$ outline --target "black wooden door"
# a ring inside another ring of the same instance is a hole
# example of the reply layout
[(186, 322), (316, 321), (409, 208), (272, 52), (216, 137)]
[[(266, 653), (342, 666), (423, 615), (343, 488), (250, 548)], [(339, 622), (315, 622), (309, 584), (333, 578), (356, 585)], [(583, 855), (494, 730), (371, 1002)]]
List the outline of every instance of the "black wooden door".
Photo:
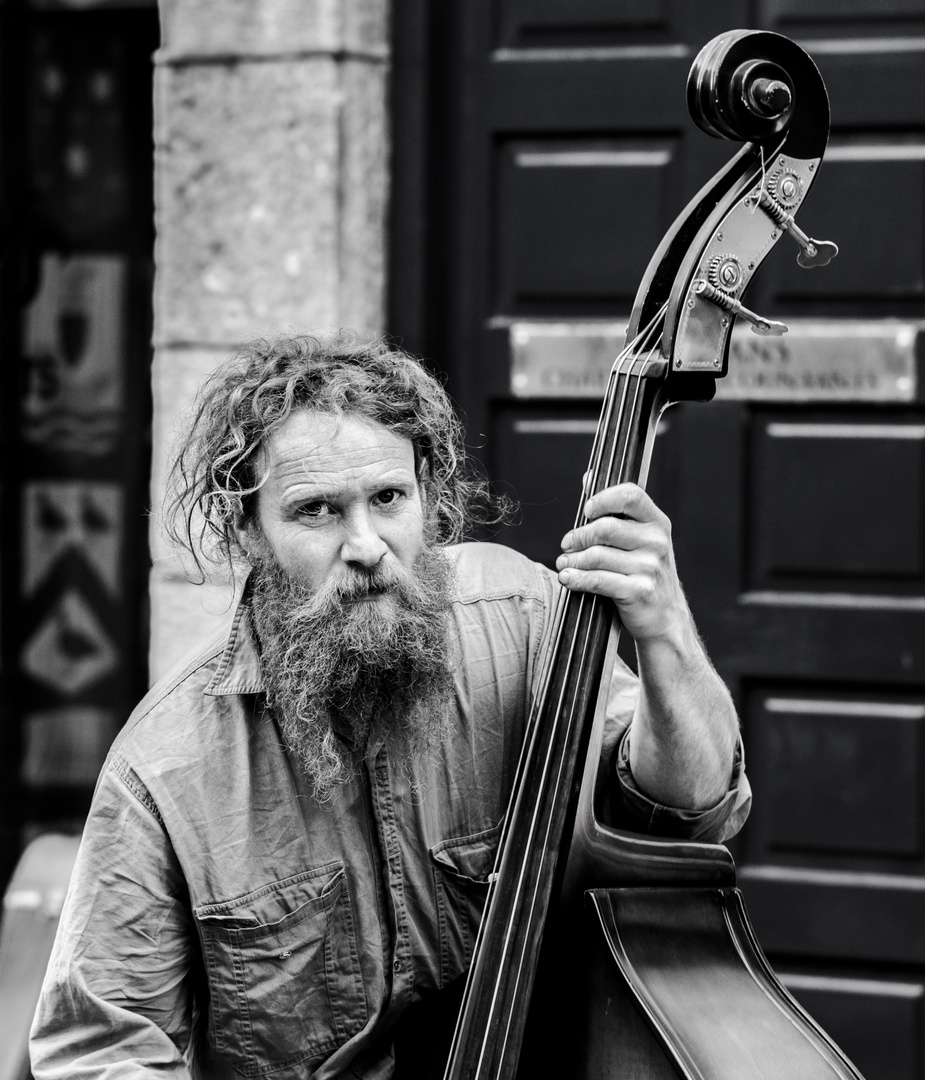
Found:
[(688, 120), (684, 100), (686, 74), (697, 49), (717, 32), (738, 27), (776, 30), (798, 40), (813, 55), (828, 85), (834, 115), (830, 151), (799, 220), (809, 234), (839, 242), (841, 254), (826, 270), (801, 271), (785, 238), (761, 270), (747, 298), (750, 307), (793, 324), (790, 336), (768, 348), (738, 333), (724, 399), (666, 413), (648, 486), (673, 519), (680, 568), (708, 649), (735, 696), (742, 716), (756, 805), (734, 852), (755, 931), (780, 975), (871, 1080), (925, 1077), (925, 409), (918, 321), (925, 317), (925, 4), (920, 0), (716, 0), (708, 5), (672, 0), (498, 0), (493, 4), (398, 5), (396, 24), (396, 138), (391, 329), (445, 370), (489, 473), (522, 501), (522, 523), (499, 538), (549, 564), (570, 521), (595, 422), (600, 380), (648, 258), (675, 214), (736, 147), (705, 137)]

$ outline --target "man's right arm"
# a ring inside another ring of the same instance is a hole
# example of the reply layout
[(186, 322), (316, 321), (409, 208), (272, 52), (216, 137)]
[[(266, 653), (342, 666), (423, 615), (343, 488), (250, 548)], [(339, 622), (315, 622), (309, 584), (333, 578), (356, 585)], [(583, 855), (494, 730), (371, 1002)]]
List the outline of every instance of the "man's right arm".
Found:
[(132, 773), (110, 761), (100, 781), (82, 841), (32, 1030), (32, 1070), (36, 1080), (63, 1080), (74, 1077), (170, 1077), (187, 1079), (190, 1075), (183, 1055), (189, 1042), (191, 1005), (188, 975), (196, 936), (186, 902), (184, 879), (153, 804)]

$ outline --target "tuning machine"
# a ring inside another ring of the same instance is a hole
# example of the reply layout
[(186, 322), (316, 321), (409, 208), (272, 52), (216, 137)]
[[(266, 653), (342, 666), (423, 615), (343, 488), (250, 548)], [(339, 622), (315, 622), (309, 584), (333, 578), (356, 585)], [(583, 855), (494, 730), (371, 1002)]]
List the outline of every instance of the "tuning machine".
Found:
[(786, 201), (793, 203), (798, 202), (801, 192), (799, 177), (794, 174), (786, 174), (779, 178), (773, 178), (772, 194), (762, 188), (756, 195), (757, 204), (771, 219), (778, 226), (792, 236), (801, 249), (796, 261), (801, 267), (808, 268), (827, 265), (838, 253), (838, 246), (833, 242), (815, 240), (806, 235), (796, 224), (793, 216), (775, 195), (783, 196)]
[(749, 322), (753, 331), (758, 334), (772, 336), (780, 336), (787, 332), (788, 326), (781, 322), (763, 317), (748, 309), (738, 300), (730, 294), (715, 286), (708, 280), (701, 279), (694, 282), (692, 291), (697, 296), (724, 310), (733, 314)]

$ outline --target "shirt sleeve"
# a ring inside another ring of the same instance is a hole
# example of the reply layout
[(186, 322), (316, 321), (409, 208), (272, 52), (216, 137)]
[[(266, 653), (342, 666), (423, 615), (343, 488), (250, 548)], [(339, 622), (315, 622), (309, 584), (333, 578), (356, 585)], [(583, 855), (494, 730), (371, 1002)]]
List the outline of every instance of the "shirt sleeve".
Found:
[(125, 763), (115, 757), (103, 772), (88, 818), (33, 1025), (30, 1045), (34, 1080), (145, 1078), (190, 1078), (185, 1053), (190, 1038), (192, 938), (194, 934), (182, 874), (151, 797)]
[(631, 725), (638, 689), (636, 677), (618, 661), (612, 679), (608, 701), (608, 727), (603, 756), (606, 771), (610, 773), (609, 794), (606, 810), (609, 823), (618, 828), (650, 835), (681, 840), (720, 843), (738, 833), (747, 818), (751, 802), (751, 789), (745, 773), (744, 752), (741, 736), (738, 740), (729, 788), (721, 800), (712, 807), (698, 811), (669, 806), (652, 800), (636, 783), (629, 764)]
[(744, 754), (741, 737), (738, 741), (729, 789), (720, 801), (712, 807), (697, 811), (674, 807), (652, 801), (637, 785), (630, 769), (628, 751), (630, 732), (626, 730), (613, 757), (613, 769), (619, 790), (622, 812), (628, 822), (617, 826), (656, 836), (721, 844), (740, 830), (750, 812), (751, 790), (744, 768)]
[[(627, 831), (680, 840), (720, 843), (736, 834), (745, 822), (751, 806), (751, 789), (745, 773), (744, 754), (741, 737), (738, 742), (730, 786), (725, 796), (713, 807), (698, 812), (657, 803), (649, 798), (637, 785), (630, 769), (628, 753), (631, 724), (638, 696), (638, 678), (617, 656), (612, 674), (607, 701), (607, 725), (604, 735), (596, 791), (600, 794), (599, 811), (608, 824)], [(559, 589), (555, 574), (540, 564), (536, 564), (545, 595), (544, 611), (546, 623), (540, 655), (548, 648)], [(532, 678), (537, 679), (539, 672), (535, 671)]]

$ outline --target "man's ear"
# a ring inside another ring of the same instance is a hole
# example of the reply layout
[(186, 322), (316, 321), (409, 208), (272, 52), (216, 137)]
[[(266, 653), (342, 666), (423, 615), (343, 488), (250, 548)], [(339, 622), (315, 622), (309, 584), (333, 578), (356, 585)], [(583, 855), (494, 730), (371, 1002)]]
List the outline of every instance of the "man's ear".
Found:
[(246, 516), (242, 511), (235, 515), (232, 527), (235, 537), (240, 548), (249, 562), (254, 563), (257, 552), (257, 538), (255, 534), (255, 524), (252, 517)]

